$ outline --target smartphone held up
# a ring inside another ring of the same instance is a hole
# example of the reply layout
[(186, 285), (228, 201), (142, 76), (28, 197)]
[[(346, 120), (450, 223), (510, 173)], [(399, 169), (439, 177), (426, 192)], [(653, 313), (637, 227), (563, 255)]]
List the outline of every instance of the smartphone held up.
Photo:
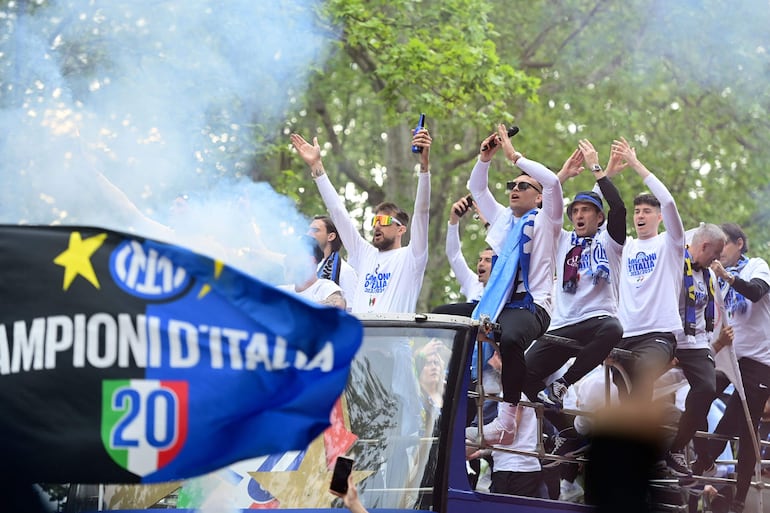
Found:
[[(414, 132), (415, 134), (425, 126), (425, 114), (421, 113), (417, 124)], [(411, 149), (412, 153), (422, 153), (423, 148), (419, 146), (412, 145)]]
[(467, 195), (464, 199), (465, 201), (465, 205), (460, 205), (454, 209), (455, 213), (458, 217), (461, 217), (473, 207), (474, 201), (472, 195)]
[[(481, 150), (486, 151), (496, 146), (498, 137), (494, 137), (489, 143), (482, 146)], [(508, 128), (507, 132), (508, 138), (515, 136), (519, 131), (519, 127), (514, 125)]]
[(348, 488), (348, 478), (352, 471), (354, 460), (347, 457), (339, 456), (336, 460), (330, 485), (330, 491), (342, 495), (347, 494)]

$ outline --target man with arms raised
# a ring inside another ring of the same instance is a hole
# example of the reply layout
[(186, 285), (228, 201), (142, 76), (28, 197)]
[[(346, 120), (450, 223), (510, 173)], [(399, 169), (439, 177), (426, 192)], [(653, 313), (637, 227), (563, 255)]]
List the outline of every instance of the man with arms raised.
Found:
[(561, 183), (583, 171), (582, 162), (590, 168), (602, 193), (609, 205), (606, 226), (602, 197), (593, 191), (578, 192), (566, 210), (573, 227), (573, 231), (561, 230), (556, 253), (556, 280), (554, 296), (554, 312), (548, 333), (575, 340), (579, 349), (536, 341), (526, 354), (527, 374), (525, 393), (532, 401), (545, 386), (544, 379), (558, 370), (571, 357), (577, 357), (565, 374), (546, 388), (545, 402), (561, 407), (567, 389), (601, 363), (620, 340), (624, 331), (617, 317), (617, 284), (622, 251), (626, 236), (626, 210), (619, 192), (608, 177), (608, 173), (615, 174), (623, 168), (622, 159), (616, 152), (611, 154), (606, 174), (599, 164), (598, 154), (589, 140), (581, 140), (577, 149), (558, 174)]
[[(617, 347), (635, 352), (636, 358), (625, 361), (624, 365), (631, 381), (631, 395), (644, 400), (652, 400), (653, 382), (666, 370), (674, 356), (677, 335), (683, 331), (679, 310), (685, 245), (685, 231), (673, 197), (663, 183), (638, 160), (635, 149), (624, 139), (613, 141), (613, 148), (642, 179), (651, 192), (638, 195), (634, 200), (633, 222), (637, 234), (637, 238), (627, 238), (622, 255), (618, 315), (624, 329), (624, 337)], [(661, 221), (667, 230), (658, 234)], [(621, 392), (628, 392), (620, 383)]]
[[(561, 229), (563, 212), (563, 202), (561, 185), (556, 175), (540, 163), (526, 158), (514, 149), (505, 127), (501, 123), (496, 133), (488, 137), (482, 144), (478, 160), (471, 174), (468, 185), (481, 214), (491, 223), (486, 240), (497, 256), (484, 293), (473, 315), (480, 320), (487, 318), (490, 322), (499, 324), (500, 336), (501, 378), (503, 397), (498, 409), (498, 417), (484, 428), (484, 441), (488, 443), (507, 444), (512, 442), (516, 431), (516, 406), (521, 398), (526, 370), (524, 352), (531, 342), (545, 332), (550, 322), (555, 242)], [(508, 182), (508, 206), (498, 203), (488, 187), (488, 172), (491, 159), (501, 147), (506, 158), (523, 172)], [(467, 430), (467, 437), (473, 438), (473, 434)]]
[(412, 144), (423, 149), (420, 155), (420, 169), (409, 244), (403, 247), (401, 241), (409, 223), (409, 215), (392, 202), (379, 203), (374, 209), (373, 238), (371, 244), (361, 236), (346, 209), (342, 200), (327, 176), (322, 163), (320, 145), (314, 136), (312, 145), (297, 134), (291, 134), (291, 143), (310, 168), (313, 177), (335, 225), (348, 252), (349, 262), (358, 275), (358, 283), (353, 297), (348, 299), (352, 313), (383, 312), (414, 312), (421, 287), (428, 258), (428, 228), (430, 193), (429, 157), (431, 139), (427, 130), (423, 128), (415, 132)]

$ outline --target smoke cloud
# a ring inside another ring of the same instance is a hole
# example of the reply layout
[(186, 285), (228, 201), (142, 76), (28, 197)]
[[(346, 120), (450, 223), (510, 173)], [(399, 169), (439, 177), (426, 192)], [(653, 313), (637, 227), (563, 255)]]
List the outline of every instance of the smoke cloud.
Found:
[(10, 1), (0, 17), (0, 223), (89, 225), (134, 232), (141, 235), (179, 243), (221, 259), (267, 281), (276, 281), (275, 267), (262, 251), (296, 255), (301, 248), (296, 236), (306, 231), (308, 222), (289, 199), (250, 178), (259, 134), (275, 133), (293, 96), (302, 92), (310, 66), (323, 57), (324, 43), (311, 0), (206, 2), (202, 0), (60, 1)]

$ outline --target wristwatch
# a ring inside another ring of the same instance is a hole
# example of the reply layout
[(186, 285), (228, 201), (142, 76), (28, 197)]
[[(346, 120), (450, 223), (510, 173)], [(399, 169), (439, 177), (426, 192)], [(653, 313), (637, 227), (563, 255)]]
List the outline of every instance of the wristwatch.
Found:
[(601, 165), (597, 164), (594, 164), (591, 169), (593, 173), (594, 172), (601, 172), (602, 170), (602, 169)]

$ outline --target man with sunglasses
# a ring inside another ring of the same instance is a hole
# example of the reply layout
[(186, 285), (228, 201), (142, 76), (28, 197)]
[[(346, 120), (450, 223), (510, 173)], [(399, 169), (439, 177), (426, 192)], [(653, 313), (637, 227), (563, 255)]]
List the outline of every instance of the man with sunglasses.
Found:
[(429, 157), (431, 138), (427, 129), (423, 128), (414, 132), (412, 145), (420, 148), (420, 168), (409, 244), (402, 247), (402, 238), (408, 229), (409, 215), (394, 203), (384, 202), (374, 207), (373, 234), (371, 243), (361, 236), (342, 200), (326, 174), (321, 157), (321, 148), (315, 136), (312, 145), (298, 134), (291, 134), (292, 145), (307, 164), (333, 221), (348, 252), (349, 262), (358, 275), (358, 281), (353, 298), (347, 299), (353, 313), (381, 312), (410, 313), (415, 311), (428, 259), (428, 228), (430, 193)]
[[(496, 133), (489, 136), (482, 143), (478, 160), (473, 169), (467, 185), (481, 213), (491, 223), (486, 240), (497, 256), (485, 290), (473, 318), (487, 317), (500, 328), (500, 355), (502, 362), (501, 380), (504, 400), (498, 406), (498, 417), (484, 427), (484, 442), (495, 444), (508, 444), (514, 439), (516, 426), (516, 406), (521, 398), (526, 373), (525, 350), (532, 342), (546, 331), (550, 321), (555, 252), (555, 243), (562, 227), (563, 201), (561, 185), (557, 176), (543, 165), (527, 158), (515, 150), (504, 125), (500, 124)], [(509, 161), (522, 170), (522, 174), (508, 182), (508, 206), (498, 204), (488, 186), (488, 172), (492, 158), (500, 147)], [(473, 438), (473, 428), (468, 428), (466, 438)]]
[[(622, 251), (626, 236), (626, 209), (619, 192), (609, 178), (620, 172), (625, 165), (619, 154), (612, 152), (605, 172), (599, 164), (598, 153), (590, 142), (584, 138), (557, 175), (561, 183), (579, 175), (587, 167), (591, 169), (601, 196), (593, 191), (578, 192), (567, 208), (567, 215), (573, 226), (573, 231), (561, 230), (556, 252), (556, 282), (554, 290), (554, 309), (548, 333), (575, 340), (578, 347), (568, 347), (552, 344), (547, 341), (536, 341), (526, 354), (527, 375), (524, 393), (533, 400), (545, 387), (544, 379), (556, 372), (572, 357), (576, 359), (563, 376), (549, 384), (542, 395), (544, 403), (561, 407), (567, 389), (600, 364), (621, 339), (624, 330), (617, 316), (617, 282), (619, 275)], [(602, 195), (609, 204), (609, 213), (605, 216)]]

